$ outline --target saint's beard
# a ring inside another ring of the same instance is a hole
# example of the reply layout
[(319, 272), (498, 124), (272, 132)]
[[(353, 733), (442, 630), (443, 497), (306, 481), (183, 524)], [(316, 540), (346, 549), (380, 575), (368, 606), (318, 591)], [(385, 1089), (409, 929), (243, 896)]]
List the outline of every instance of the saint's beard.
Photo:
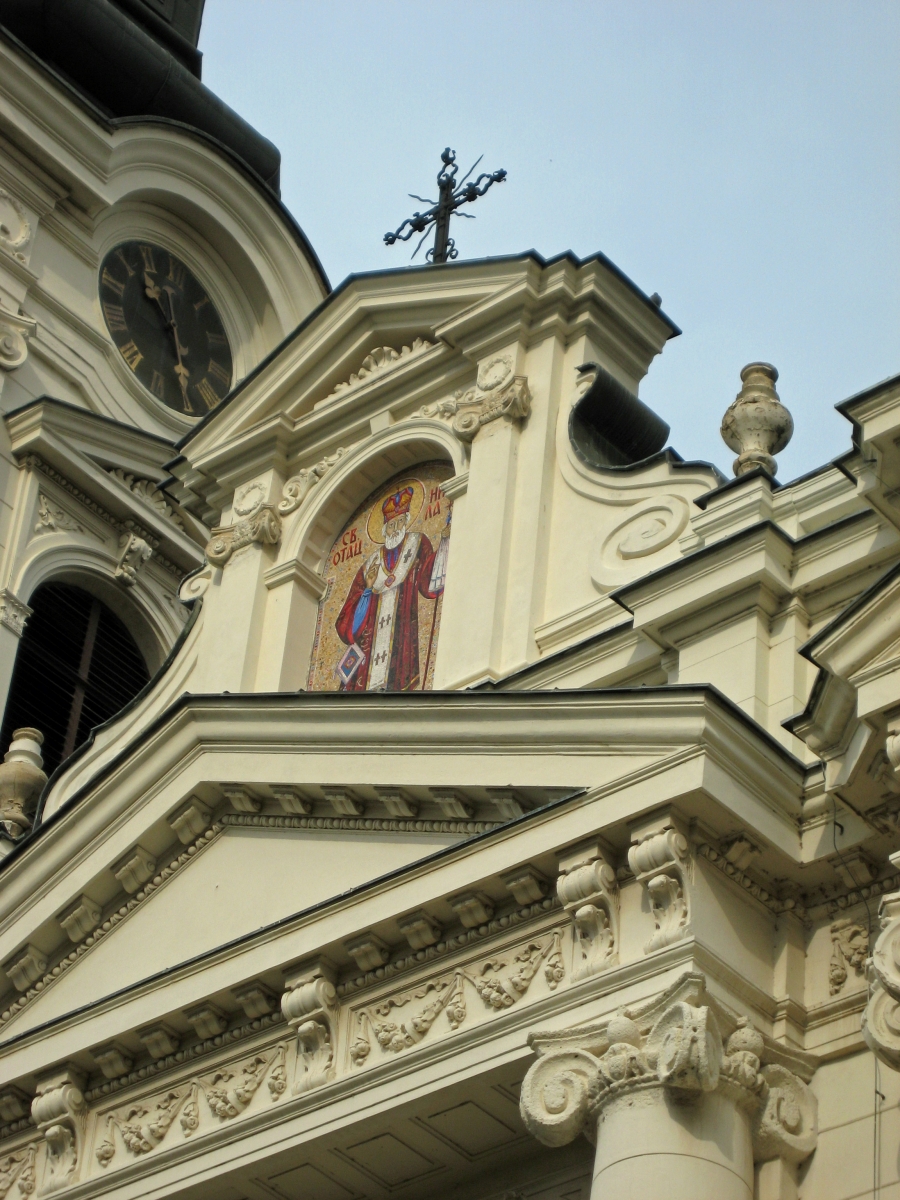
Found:
[(405, 538), (407, 530), (404, 528), (391, 535), (385, 534), (385, 546), (388, 550), (392, 550), (398, 547)]

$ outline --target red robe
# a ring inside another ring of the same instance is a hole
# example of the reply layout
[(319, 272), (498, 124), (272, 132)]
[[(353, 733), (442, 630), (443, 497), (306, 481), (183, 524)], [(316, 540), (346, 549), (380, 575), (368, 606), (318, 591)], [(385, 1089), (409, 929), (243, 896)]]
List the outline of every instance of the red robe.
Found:
[[(340, 685), (342, 691), (367, 691), (377, 627), (380, 596), (391, 588), (392, 571), (400, 571), (404, 553), (412, 539), (418, 537), (418, 546), (401, 582), (394, 585), (396, 595), (390, 648), (383, 651), (389, 655), (385, 684), (377, 690), (408, 691), (420, 688), (418, 613), (418, 596), (435, 600), (440, 593), (429, 590), (435, 553), (429, 538), (423, 534), (407, 534), (400, 546), (392, 552), (383, 546), (375, 555), (370, 555), (357, 573), (335, 623), (336, 631), (343, 642), (349, 646), (355, 642), (365, 657), (352, 679)], [(374, 560), (380, 563), (374, 591), (366, 588), (365, 569)], [(358, 604), (367, 592), (367, 608), (354, 636), (353, 626)]]

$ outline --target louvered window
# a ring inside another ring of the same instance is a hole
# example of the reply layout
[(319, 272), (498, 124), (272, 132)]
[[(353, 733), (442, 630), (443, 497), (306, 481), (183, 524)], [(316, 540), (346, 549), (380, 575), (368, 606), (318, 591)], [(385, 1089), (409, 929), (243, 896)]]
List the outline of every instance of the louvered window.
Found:
[(14, 729), (25, 726), (38, 728), (44, 735), (44, 768), (48, 775), (86, 739), (91, 728), (110, 718), (130, 701), (150, 678), (137, 644), (123, 623), (104, 604), (84, 590), (67, 584), (49, 583), (40, 587), (28, 602), (34, 613), (28, 620), (18, 650), (0, 738), (0, 754), (7, 749)]

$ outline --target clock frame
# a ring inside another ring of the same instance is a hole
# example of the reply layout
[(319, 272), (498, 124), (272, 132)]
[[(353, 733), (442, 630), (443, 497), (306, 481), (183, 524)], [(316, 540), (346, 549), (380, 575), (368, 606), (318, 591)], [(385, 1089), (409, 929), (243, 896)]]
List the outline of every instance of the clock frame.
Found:
[(108, 332), (128, 368), (155, 400), (187, 417), (198, 418), (215, 408), (230, 390), (233, 376), (233, 358), (222, 320), (205, 287), (175, 254), (149, 241), (133, 240), (118, 244), (106, 254), (100, 267), (99, 286), (101, 307)]

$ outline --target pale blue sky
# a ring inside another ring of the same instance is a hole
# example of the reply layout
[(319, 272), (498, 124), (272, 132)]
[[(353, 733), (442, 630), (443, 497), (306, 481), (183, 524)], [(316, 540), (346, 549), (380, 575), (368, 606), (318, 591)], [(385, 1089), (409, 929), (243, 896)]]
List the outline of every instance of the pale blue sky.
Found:
[(468, 0), (426, 4), (409, 0), (207, 0), (203, 28), (204, 82), (281, 148), (283, 198), (314, 245), (334, 286), (352, 272), (404, 265), (412, 246), (384, 247), (381, 237), (417, 207), (406, 193), (431, 194), (443, 146), (455, 148), (465, 169), (482, 152), (484, 168), (506, 167), (510, 178), (473, 207), (478, 220), (454, 222), (461, 258), (521, 252), (603, 251), (646, 292), (659, 291), (665, 309), (684, 331), (653, 365), (640, 393), (672, 426), (671, 444), (686, 458), (710, 458), (730, 474), (731, 455), (718, 436), (719, 421), (740, 385), (739, 370), (749, 360), (764, 359), (778, 366), (780, 395), (795, 417), (795, 439), (778, 460), (784, 482), (847, 449), (851, 427), (833, 412), (834, 403), (900, 370), (900, 5), (897, 0), (554, 0)]

